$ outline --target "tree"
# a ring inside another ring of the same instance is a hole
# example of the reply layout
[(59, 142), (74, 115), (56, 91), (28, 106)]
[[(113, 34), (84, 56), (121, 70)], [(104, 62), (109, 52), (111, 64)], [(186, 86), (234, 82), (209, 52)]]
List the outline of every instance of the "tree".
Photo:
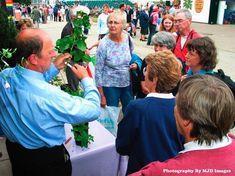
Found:
[(23, 5), (30, 5), (31, 4), (31, 0), (14, 0), (15, 3), (19, 3)]
[(16, 36), (17, 32), (13, 21), (11, 17), (8, 17), (8, 15), (6, 11), (1, 8), (0, 9), (0, 24), (1, 28), (0, 33), (0, 51), (3, 48), (13, 48), (14, 40)]
[[(15, 48), (14, 46), (15, 40), (15, 36), (16, 38), (17, 32), (14, 23), (11, 17), (9, 17), (6, 11), (1, 8), (0, 9), (0, 24), (1, 28), (0, 33), (0, 52), (6, 53), (4, 52)], [(11, 66), (15, 65), (13, 59), (6, 59), (8, 60), (4, 60)], [(0, 62), (0, 67), (1, 69), (5, 67), (6, 63), (5, 65), (3, 62)], [(5, 58), (6, 55), (6, 54), (4, 54), (5, 56), (0, 58), (2, 59), (1, 60)]]
[(191, 0), (185, 0), (183, 4), (183, 7), (187, 9), (192, 9), (192, 5), (193, 1)]

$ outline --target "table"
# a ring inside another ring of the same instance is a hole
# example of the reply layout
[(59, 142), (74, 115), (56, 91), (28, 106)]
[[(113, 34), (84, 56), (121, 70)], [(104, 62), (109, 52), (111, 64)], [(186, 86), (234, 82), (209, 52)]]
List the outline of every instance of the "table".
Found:
[[(67, 124), (65, 126), (66, 135), (66, 139), (73, 138), (65, 145), (70, 155), (71, 160), (72, 164), (72, 176), (117, 176), (119, 171), (119, 166), (122, 161), (119, 154), (116, 152), (115, 143), (115, 137), (108, 131), (97, 121), (92, 121), (94, 122), (89, 122), (89, 134), (94, 135), (94, 142), (89, 144), (88, 148), (82, 148), (76, 145), (71, 130), (71, 125)], [(124, 171), (120, 171), (123, 173)]]

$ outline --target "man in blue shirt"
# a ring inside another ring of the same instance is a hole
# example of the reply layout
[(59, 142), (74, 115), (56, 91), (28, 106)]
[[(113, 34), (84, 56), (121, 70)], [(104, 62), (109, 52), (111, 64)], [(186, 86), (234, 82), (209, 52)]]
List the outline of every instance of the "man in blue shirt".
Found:
[(6, 143), (7, 148), (12, 166), (13, 175), (71, 175), (71, 164), (68, 153), (63, 145), (65, 138), (64, 124), (67, 123), (75, 124), (88, 122), (97, 119), (100, 113), (100, 97), (93, 80), (89, 77), (85, 68), (76, 64), (72, 68), (73, 73), (79, 78), (84, 89), (84, 98), (72, 96), (62, 91), (58, 88), (48, 83), (49, 80), (59, 73), (59, 70), (65, 68), (65, 61), (69, 59), (71, 55), (67, 53), (56, 57), (52, 41), (46, 32), (38, 29), (27, 29), (19, 33), (16, 39), (17, 53), (15, 58), (18, 64), (16, 67), (3, 70), (0, 74), (0, 105), (1, 109), (0, 114), (0, 128), (7, 138)]

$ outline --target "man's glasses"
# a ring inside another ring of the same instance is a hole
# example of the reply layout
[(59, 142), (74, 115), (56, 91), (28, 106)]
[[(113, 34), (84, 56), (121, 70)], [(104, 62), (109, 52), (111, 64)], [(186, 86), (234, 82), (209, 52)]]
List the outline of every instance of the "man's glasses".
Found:
[(176, 19), (178, 20), (174, 20), (174, 24), (182, 23), (188, 19)]

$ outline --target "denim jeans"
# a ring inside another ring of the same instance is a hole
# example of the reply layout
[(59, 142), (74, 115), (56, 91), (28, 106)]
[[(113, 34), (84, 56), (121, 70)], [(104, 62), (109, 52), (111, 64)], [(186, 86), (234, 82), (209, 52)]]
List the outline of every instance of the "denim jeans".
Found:
[(103, 91), (106, 98), (107, 106), (113, 106), (118, 107), (119, 101), (120, 99), (122, 107), (122, 112), (124, 113), (126, 109), (127, 106), (132, 99), (133, 101), (133, 94), (132, 96), (131, 86), (126, 86), (128, 87), (103, 87)]

